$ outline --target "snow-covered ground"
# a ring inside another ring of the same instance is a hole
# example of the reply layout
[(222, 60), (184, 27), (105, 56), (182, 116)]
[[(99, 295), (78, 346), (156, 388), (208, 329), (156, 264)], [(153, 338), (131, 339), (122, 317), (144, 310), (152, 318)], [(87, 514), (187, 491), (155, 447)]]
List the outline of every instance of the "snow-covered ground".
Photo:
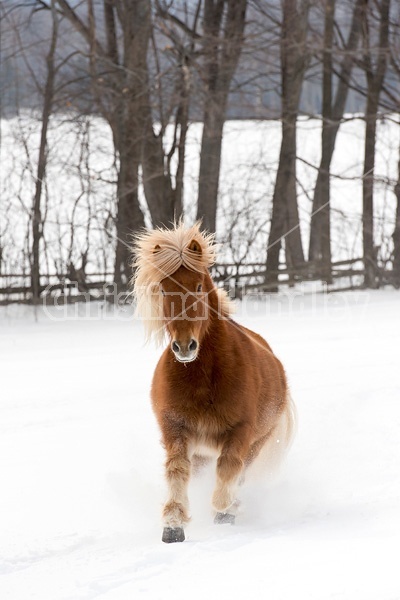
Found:
[(187, 527), (185, 544), (162, 544), (160, 514), (165, 491), (158, 431), (149, 405), (149, 387), (159, 351), (143, 344), (142, 326), (127, 313), (109, 314), (95, 307), (72, 306), (67, 318), (60, 313), (40, 314), (36, 323), (31, 308), (11, 307), (0, 309), (0, 524), (0, 599), (5, 600), (91, 600), (176, 600), (266, 597), (272, 600), (399, 600), (398, 556), (400, 537), (400, 345), (399, 292), (388, 290), (327, 296), (278, 296), (265, 303), (248, 300), (238, 308), (237, 319), (265, 335), (286, 366), (299, 414), (299, 432), (280, 477), (274, 483), (252, 482), (243, 493), (243, 511), (235, 526), (214, 526), (210, 504), (212, 474), (206, 471), (191, 487), (192, 523)]

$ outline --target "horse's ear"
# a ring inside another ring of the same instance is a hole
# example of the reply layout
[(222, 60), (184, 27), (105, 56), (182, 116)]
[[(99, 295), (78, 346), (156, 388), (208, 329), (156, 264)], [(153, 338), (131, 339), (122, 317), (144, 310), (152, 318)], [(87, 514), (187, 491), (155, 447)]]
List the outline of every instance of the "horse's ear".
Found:
[(187, 248), (191, 251), (196, 253), (200, 255), (202, 254), (202, 249), (200, 245), (196, 240), (192, 240)]
[(153, 252), (154, 254), (160, 251), (161, 249), (160, 245), (158, 244), (154, 247)]

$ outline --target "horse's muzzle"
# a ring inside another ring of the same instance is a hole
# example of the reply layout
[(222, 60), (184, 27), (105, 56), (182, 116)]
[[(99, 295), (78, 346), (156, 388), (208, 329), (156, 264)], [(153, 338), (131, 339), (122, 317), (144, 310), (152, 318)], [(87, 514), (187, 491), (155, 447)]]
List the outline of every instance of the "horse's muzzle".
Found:
[(187, 343), (183, 343), (179, 341), (175, 340), (172, 341), (171, 346), (172, 351), (176, 359), (180, 362), (185, 363), (194, 361), (197, 357), (198, 351), (198, 342), (193, 338)]

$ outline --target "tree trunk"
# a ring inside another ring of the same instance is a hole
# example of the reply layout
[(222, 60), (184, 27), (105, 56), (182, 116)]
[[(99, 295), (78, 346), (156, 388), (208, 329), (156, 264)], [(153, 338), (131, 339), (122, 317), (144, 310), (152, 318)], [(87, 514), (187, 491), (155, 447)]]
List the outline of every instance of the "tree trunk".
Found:
[[(115, 69), (113, 76), (117, 83), (118, 96), (114, 105), (117, 109), (109, 115), (109, 121), (113, 131), (114, 142), (119, 158), (118, 188), (117, 186), (118, 201), (116, 227), (117, 240), (115, 260), (114, 277), (117, 284), (127, 283), (131, 274), (130, 260), (131, 260), (132, 235), (144, 226), (144, 218), (139, 203), (139, 171), (144, 135), (144, 130), (142, 118), (143, 106), (147, 99), (143, 92), (148, 92), (147, 79), (147, 53), (151, 30), (151, 22), (150, 5), (148, 0), (123, 1), (116, 4), (123, 33), (123, 49), (122, 66), (114, 65)], [(108, 43), (113, 48), (110, 35)], [(110, 24), (107, 30), (112, 30)]]
[(375, 155), (375, 149), (376, 127), (380, 96), (386, 71), (389, 48), (389, 20), (390, 0), (382, 0), (380, 4), (380, 20), (378, 57), (374, 68), (371, 55), (369, 26), (367, 10), (364, 15), (365, 61), (365, 67), (367, 79), (367, 102), (365, 118), (366, 123), (364, 157), (363, 184), (363, 253), (365, 273), (364, 283), (366, 287), (374, 288), (378, 287), (377, 274), (377, 259), (374, 244), (374, 205), (373, 198)]
[(362, 220), (363, 226), (363, 251), (365, 274), (365, 279), (364, 283), (366, 287), (376, 288), (376, 259), (374, 247), (374, 239), (373, 230), (374, 226), (373, 213), (374, 209), (373, 200), (374, 173), (375, 157), (376, 120), (378, 105), (371, 93), (368, 97), (367, 103), (364, 157), (363, 184), (362, 188), (363, 206), (363, 216)]
[(320, 228), (320, 249), (321, 277), (328, 283), (332, 283), (331, 270), (330, 218), (330, 187), (329, 174), (331, 158), (332, 138), (331, 134), (332, 124), (332, 51), (333, 45), (334, 23), (335, 0), (327, 0), (325, 7), (325, 28), (324, 37), (322, 97), (322, 116), (323, 120), (322, 133), (322, 154), (320, 166), (319, 212)]
[(330, 0), (326, 2), (323, 65), (323, 95), (322, 116), (323, 120), (322, 135), (322, 153), (314, 191), (311, 220), (308, 260), (319, 262), (325, 272), (325, 277), (330, 280), (331, 247), (330, 238), (330, 168), (335, 146), (336, 138), (344, 112), (348, 94), (350, 78), (361, 33), (361, 18), (365, 0), (357, 0), (354, 8), (350, 30), (338, 79), (337, 89), (334, 102), (332, 105), (332, 87), (333, 67), (332, 60), (335, 0)]
[(201, 155), (199, 175), (198, 207), (197, 218), (202, 220), (203, 226), (207, 231), (216, 232), (216, 219), (220, 169), (223, 129), (225, 117), (225, 107), (220, 105), (217, 100), (209, 95), (206, 110), (204, 115), (203, 132), (201, 146)]
[(205, 57), (205, 107), (201, 148), (197, 218), (203, 220), (204, 227), (214, 233), (216, 229), (216, 219), (223, 130), (226, 112), (227, 100), (232, 79), (238, 63), (243, 44), (243, 36), (247, 4), (247, 0), (205, 0), (204, 9), (204, 36), (203, 49)]
[[(178, 155), (178, 162), (176, 172), (176, 184), (173, 193), (173, 217), (176, 222), (183, 214), (184, 173), (185, 165), (185, 156), (186, 144), (189, 122), (189, 106), (191, 81), (190, 70), (183, 56), (180, 75), (180, 99), (176, 117), (175, 129), (179, 128)], [(169, 175), (171, 178), (170, 169), (169, 165)]]
[(302, 84), (308, 60), (305, 50), (305, 42), (307, 33), (308, 13), (308, 2), (304, 2), (298, 11), (296, 0), (285, 0), (283, 6), (283, 15), (281, 41), (282, 110), (282, 140), (277, 174), (272, 203), (273, 207), (271, 225), (267, 248), (266, 281), (271, 291), (277, 291), (277, 287), (280, 249), (284, 238), (287, 263), (296, 266), (303, 263), (304, 259), (299, 222), (296, 187), (296, 125)]
[(47, 164), (47, 136), (50, 117), (52, 109), (54, 93), (55, 66), (54, 62), (58, 36), (58, 24), (57, 17), (53, 0), (51, 4), (52, 20), (52, 34), (49, 51), (46, 58), (47, 74), (44, 92), (44, 97), (42, 115), (42, 124), (39, 151), (38, 163), (32, 212), (32, 251), (31, 280), (32, 300), (35, 305), (39, 303), (41, 291), (40, 286), (40, 241), (43, 235), (43, 225), (41, 211), (41, 203), (43, 184), (45, 176)]
[(296, 131), (296, 120), (293, 114), (285, 119), (287, 124), (283, 129), (282, 152), (282, 176), (276, 193), (284, 195), (279, 198), (285, 197), (286, 201), (285, 222), (284, 227), (286, 260), (290, 254), (289, 262), (295, 267), (304, 263), (304, 256), (301, 239), (301, 232), (300, 232), (296, 185), (297, 181), (296, 176), (296, 158), (297, 154)]
[(174, 193), (170, 176), (166, 170), (162, 134), (156, 135), (153, 129), (153, 121), (150, 104), (143, 109), (144, 116), (143, 123), (143, 144), (141, 156), (141, 162), (143, 170), (143, 186), (146, 199), (150, 212), (152, 223), (154, 227), (167, 226), (174, 220)]
[(116, 243), (114, 273), (114, 279), (117, 285), (125, 284), (129, 281), (131, 274), (130, 266), (132, 242), (132, 234), (145, 226), (143, 214), (139, 206), (138, 193), (138, 173), (140, 161), (139, 158), (140, 150), (137, 145), (125, 140), (121, 145), (119, 151), (119, 168), (117, 190), (118, 200), (116, 224)]
[[(393, 272), (394, 284), (396, 288), (400, 288), (400, 158), (399, 156), (398, 167), (398, 177), (396, 185), (394, 191), (397, 203), (396, 211), (395, 224), (393, 235)], [(400, 153), (400, 147), (399, 150)]]
[[(275, 285), (278, 281), (277, 272), (279, 268), (279, 257), (282, 244), (282, 240), (286, 232), (290, 231), (288, 224), (288, 213), (287, 194), (293, 195), (293, 186), (297, 185), (294, 179), (294, 168), (295, 154), (293, 154), (296, 144), (295, 140), (296, 132), (296, 124), (283, 120), (282, 129), (282, 138), (279, 162), (272, 204), (273, 208), (272, 213), (271, 226), (268, 241), (266, 271), (267, 269), (266, 283), (272, 286), (269, 291), (278, 291)], [(289, 250), (290, 255), (289, 262), (293, 266), (294, 261)], [(286, 244), (291, 234), (290, 233), (285, 240)]]

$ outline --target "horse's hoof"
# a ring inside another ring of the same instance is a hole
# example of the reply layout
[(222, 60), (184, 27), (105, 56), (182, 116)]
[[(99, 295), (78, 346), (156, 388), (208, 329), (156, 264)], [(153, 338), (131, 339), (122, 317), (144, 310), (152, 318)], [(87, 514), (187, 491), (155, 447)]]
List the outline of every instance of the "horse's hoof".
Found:
[(165, 527), (163, 531), (162, 540), (163, 542), (168, 543), (182, 542), (185, 540), (185, 536), (183, 528), (181, 527), (171, 528), (173, 527)]
[(229, 524), (234, 525), (235, 523), (235, 515), (229, 513), (225, 513), (217, 512), (217, 513), (214, 519), (214, 523), (217, 524)]

